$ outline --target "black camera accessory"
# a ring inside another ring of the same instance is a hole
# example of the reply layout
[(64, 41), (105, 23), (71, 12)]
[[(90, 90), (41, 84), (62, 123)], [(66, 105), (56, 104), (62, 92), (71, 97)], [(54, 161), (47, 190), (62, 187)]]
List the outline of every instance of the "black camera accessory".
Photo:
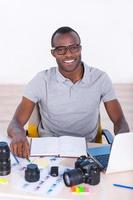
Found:
[(100, 181), (100, 169), (96, 162), (94, 162), (94, 160), (92, 158), (84, 156), (80, 156), (75, 163), (75, 169), (74, 169), (64, 172), (63, 177), (63, 178), (65, 185), (69, 187), (80, 184), (81, 183), (87, 183), (91, 185), (95, 185), (99, 183)]
[(25, 180), (29, 182), (35, 182), (39, 180), (40, 178), (40, 171), (37, 165), (35, 164), (28, 164), (26, 169), (25, 172)]
[(58, 176), (58, 166), (52, 166), (50, 170), (50, 175), (54, 177)]
[(0, 142), (0, 176), (4, 176), (9, 174), (11, 171), (11, 167), (10, 154), (10, 150), (7, 142), (2, 142), (4, 141)]
[(63, 175), (63, 179), (66, 186), (71, 187), (77, 185), (81, 183), (83, 183), (83, 177), (82, 179), (83, 176), (82, 171), (79, 169), (72, 169), (72, 170), (64, 172)]

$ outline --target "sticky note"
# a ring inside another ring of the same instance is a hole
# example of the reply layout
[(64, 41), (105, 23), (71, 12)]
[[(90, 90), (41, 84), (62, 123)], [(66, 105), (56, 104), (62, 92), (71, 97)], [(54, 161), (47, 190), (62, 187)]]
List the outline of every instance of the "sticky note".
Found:
[(75, 193), (76, 194), (89, 194), (90, 190), (90, 187), (86, 185), (85, 186), (83, 185), (78, 185), (80, 186), (75, 186), (71, 187), (71, 192)]
[(78, 185), (76, 188), (76, 192), (79, 193), (80, 191)]
[(4, 178), (0, 178), (0, 184), (7, 184), (8, 183), (8, 179)]
[(85, 192), (90, 192), (90, 190), (89, 186), (85, 186)]
[(71, 187), (71, 192), (76, 192), (76, 186), (72, 186), (74, 187)]
[(79, 190), (80, 194), (81, 192), (85, 192), (85, 187), (83, 186), (79, 186)]

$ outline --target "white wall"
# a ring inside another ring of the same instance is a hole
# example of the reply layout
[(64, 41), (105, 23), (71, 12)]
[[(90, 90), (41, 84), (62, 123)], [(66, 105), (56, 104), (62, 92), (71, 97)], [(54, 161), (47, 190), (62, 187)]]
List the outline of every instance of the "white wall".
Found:
[(133, 0), (55, 0), (0, 0), (0, 83), (26, 83), (39, 71), (47, 67), (48, 68), (56, 64), (50, 53), (50, 42), (52, 33), (58, 28), (66, 25), (70, 26), (78, 31), (82, 40), (83, 51), (82, 56), (84, 61), (89, 64), (104, 70), (109, 74), (113, 82), (117, 83), (120, 82), (133, 82), (133, 6)]

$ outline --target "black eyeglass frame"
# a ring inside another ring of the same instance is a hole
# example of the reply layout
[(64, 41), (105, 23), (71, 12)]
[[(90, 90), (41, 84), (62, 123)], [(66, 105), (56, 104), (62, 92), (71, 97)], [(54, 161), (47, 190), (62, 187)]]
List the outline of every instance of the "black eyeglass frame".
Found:
[[(68, 48), (71, 53), (75, 53), (79, 51), (81, 48), (82, 47), (81, 44), (72, 44), (74, 45), (64, 46), (60, 46), (54, 47), (50, 50), (54, 51), (59, 55), (65, 55), (67, 52), (68, 50)], [(63, 53), (59, 53), (57, 50), (60, 48), (64, 48), (65, 49), (61, 49), (65, 51)], [(78, 48), (73, 51), (72, 49), (73, 47), (77, 47)]]

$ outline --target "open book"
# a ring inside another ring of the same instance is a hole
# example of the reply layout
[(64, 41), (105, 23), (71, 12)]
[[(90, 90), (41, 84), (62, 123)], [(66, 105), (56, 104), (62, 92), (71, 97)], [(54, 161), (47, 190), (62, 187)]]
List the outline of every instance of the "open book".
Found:
[(30, 156), (53, 156), (70, 157), (78, 157), (82, 155), (87, 155), (86, 146), (86, 141), (84, 137), (79, 137), (65, 136), (62, 136), (58, 137), (43, 137), (33, 138), (31, 139), (31, 143)]

